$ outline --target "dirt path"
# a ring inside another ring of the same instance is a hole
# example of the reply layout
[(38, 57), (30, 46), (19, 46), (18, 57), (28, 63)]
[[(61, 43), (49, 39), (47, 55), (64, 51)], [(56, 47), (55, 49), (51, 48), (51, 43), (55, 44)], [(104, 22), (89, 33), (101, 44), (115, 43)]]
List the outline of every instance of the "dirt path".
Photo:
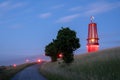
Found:
[(11, 80), (48, 80), (46, 78), (41, 75), (40, 74), (38, 69), (41, 65), (43, 63), (39, 63), (41, 64), (38, 64), (31, 66), (16, 74)]

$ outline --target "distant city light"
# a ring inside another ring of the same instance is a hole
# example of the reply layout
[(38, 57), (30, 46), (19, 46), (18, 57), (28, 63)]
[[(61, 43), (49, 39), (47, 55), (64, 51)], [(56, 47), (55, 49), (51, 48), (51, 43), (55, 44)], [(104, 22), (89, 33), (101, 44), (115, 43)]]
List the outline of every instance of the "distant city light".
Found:
[(63, 54), (61, 53), (57, 56), (60, 58), (64, 57), (63, 56)]
[(13, 67), (16, 67), (18, 65), (14, 64), (13, 63)]
[(38, 59), (37, 62), (41, 62), (41, 59)]
[(29, 61), (29, 59), (26, 59), (27, 64)]

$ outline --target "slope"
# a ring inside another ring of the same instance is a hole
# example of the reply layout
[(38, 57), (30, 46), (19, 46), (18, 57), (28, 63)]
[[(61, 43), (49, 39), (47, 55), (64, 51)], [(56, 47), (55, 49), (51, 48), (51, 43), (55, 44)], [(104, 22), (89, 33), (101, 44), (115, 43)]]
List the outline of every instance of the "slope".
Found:
[(60, 60), (57, 62), (52, 63), (52, 62), (45, 63), (40, 69), (40, 72), (44, 75), (50, 80), (120, 80), (120, 47), (116, 47), (118, 48), (114, 48), (103, 50), (98, 52), (88, 53), (80, 55), (75, 56), (75, 59), (73, 63), (68, 65), (67, 65)]

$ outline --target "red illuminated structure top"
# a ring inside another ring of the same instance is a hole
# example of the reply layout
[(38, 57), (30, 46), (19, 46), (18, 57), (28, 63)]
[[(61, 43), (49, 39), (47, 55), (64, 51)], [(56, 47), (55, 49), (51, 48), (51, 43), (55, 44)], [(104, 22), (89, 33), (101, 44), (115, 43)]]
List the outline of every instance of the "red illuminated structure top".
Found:
[(98, 39), (99, 41), (97, 30), (97, 24), (93, 22), (94, 18), (92, 15), (91, 20), (91, 21), (88, 26), (88, 32), (87, 45), (87, 51), (90, 52), (98, 51), (99, 50), (99, 46)]

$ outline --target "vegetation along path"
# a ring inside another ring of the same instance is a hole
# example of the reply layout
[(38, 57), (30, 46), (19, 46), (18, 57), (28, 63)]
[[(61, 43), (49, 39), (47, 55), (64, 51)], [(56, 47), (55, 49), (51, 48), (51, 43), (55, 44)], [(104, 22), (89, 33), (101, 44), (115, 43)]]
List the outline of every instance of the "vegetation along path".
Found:
[(38, 70), (42, 63), (41, 63), (39, 64), (38, 64), (31, 66), (16, 74), (11, 80), (48, 80), (45, 78), (41, 75), (40, 76), (39, 70)]

